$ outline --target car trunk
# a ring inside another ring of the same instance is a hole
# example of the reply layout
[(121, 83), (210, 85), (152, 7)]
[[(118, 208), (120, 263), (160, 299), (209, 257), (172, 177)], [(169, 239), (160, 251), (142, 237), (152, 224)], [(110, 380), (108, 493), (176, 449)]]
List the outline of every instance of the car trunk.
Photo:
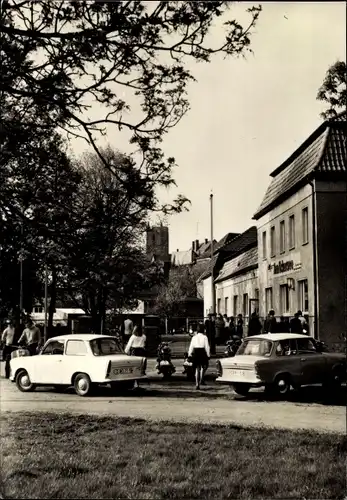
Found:
[(107, 363), (107, 378), (111, 380), (122, 380), (133, 379), (144, 375), (142, 366), (145, 362), (145, 358), (132, 356), (122, 355), (114, 355), (110, 356), (105, 356), (103, 357)]

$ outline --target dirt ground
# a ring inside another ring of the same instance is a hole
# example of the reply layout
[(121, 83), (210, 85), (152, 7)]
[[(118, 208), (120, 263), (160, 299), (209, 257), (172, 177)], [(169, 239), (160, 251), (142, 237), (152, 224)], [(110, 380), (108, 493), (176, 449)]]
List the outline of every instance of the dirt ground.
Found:
[(346, 396), (344, 392), (339, 400), (327, 405), (322, 398), (321, 389), (316, 387), (306, 388), (299, 394), (294, 393), (287, 401), (266, 401), (261, 391), (252, 391), (247, 399), (236, 395), (228, 386), (220, 386), (215, 383), (211, 369), (206, 384), (197, 392), (192, 383), (186, 381), (182, 375), (182, 361), (176, 360), (177, 372), (171, 382), (165, 382), (154, 372), (154, 363), (149, 362), (148, 373), (149, 380), (142, 383), (139, 390), (114, 394), (107, 388), (101, 388), (96, 396), (84, 398), (78, 397), (71, 389), (60, 394), (49, 388), (39, 388), (35, 392), (24, 394), (17, 390), (14, 384), (3, 378), (0, 379), (0, 412), (42, 411), (71, 412), (77, 414), (86, 414), (109, 415), (146, 418), (154, 420), (241, 424), (247, 426), (261, 426), (291, 429), (308, 429), (323, 432), (346, 433)]

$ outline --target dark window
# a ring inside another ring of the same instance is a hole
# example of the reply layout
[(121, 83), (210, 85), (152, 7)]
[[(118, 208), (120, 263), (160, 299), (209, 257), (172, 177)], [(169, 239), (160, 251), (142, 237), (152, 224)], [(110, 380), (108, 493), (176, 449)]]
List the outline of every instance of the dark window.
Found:
[(64, 351), (64, 342), (62, 341), (52, 341), (45, 347), (41, 354), (44, 355), (50, 355), (54, 354), (63, 355)]

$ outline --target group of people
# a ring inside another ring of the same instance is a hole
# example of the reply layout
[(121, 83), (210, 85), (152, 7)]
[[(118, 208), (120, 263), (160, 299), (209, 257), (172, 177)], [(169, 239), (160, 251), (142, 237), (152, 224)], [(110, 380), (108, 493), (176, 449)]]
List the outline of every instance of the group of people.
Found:
[(224, 343), (235, 335), (239, 336), (241, 338), (243, 337), (244, 327), (244, 322), (241, 314), (237, 315), (236, 322), (234, 317), (229, 317), (226, 315), (210, 313), (207, 318), (204, 325), (206, 334), (208, 338), (211, 348), (211, 353), (216, 355), (216, 345), (220, 345)]
[(280, 321), (277, 321), (274, 310), (270, 310), (266, 319), (264, 323), (264, 333), (286, 333), (305, 334), (309, 335), (309, 322), (308, 317), (303, 315), (301, 310), (297, 311), (294, 316), (291, 320), (282, 316), (280, 317)]

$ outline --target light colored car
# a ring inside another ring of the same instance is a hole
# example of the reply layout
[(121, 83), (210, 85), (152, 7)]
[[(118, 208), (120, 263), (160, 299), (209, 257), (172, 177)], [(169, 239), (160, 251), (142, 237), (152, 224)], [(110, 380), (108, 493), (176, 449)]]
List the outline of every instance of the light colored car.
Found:
[(264, 387), (270, 395), (287, 396), (292, 386), (296, 389), (303, 385), (320, 384), (325, 384), (331, 389), (337, 389), (346, 378), (346, 354), (323, 352), (314, 338), (304, 335), (285, 333), (259, 335), (245, 338), (234, 357), (227, 358), (217, 361), (217, 369), (218, 377), (215, 382), (232, 385), (236, 393), (246, 396), (251, 387)]
[(52, 338), (48, 340), (38, 355), (26, 357), (16, 357), (10, 361), (10, 380), (16, 383), (18, 389), (23, 392), (33, 391), (37, 385), (63, 387), (73, 386), (77, 395), (84, 396), (90, 394), (91, 390), (100, 384), (109, 384), (115, 388), (126, 387), (133, 387), (136, 380), (146, 378), (146, 368), (147, 362), (146, 358), (126, 355), (116, 337), (88, 334), (72, 334)]

